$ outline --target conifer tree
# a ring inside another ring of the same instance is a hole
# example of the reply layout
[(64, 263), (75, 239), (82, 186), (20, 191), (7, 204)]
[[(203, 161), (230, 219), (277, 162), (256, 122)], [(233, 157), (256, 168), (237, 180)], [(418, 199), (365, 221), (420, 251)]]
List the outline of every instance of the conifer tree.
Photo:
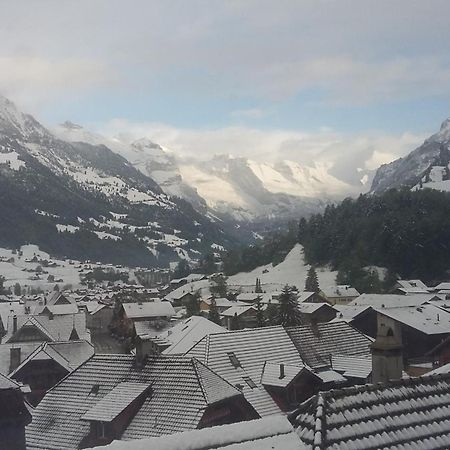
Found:
[(315, 270), (314, 266), (310, 266), (305, 283), (305, 287), (304, 291), (309, 292), (319, 293), (320, 290), (318, 280), (317, 274)]
[(199, 291), (196, 291), (189, 300), (186, 305), (186, 313), (187, 317), (192, 317), (190, 316), (196, 315), (196, 316), (200, 315), (200, 295)]
[(286, 285), (283, 289), (281, 294), (279, 298), (279, 308), (277, 318), (277, 324), (287, 327), (288, 326), (293, 326), (301, 324), (301, 315), (298, 307), (297, 298), (295, 294), (290, 286)]
[(213, 322), (220, 325), (221, 324), (220, 315), (217, 306), (215, 298), (216, 297), (212, 297), (209, 311), (208, 315), (208, 319)]
[(264, 312), (262, 309), (262, 300), (261, 296), (258, 296), (255, 303), (256, 309), (256, 317), (257, 327), (263, 327), (265, 324), (265, 317)]
[(262, 290), (261, 281), (258, 277), (256, 280), (255, 293), (262, 293)]

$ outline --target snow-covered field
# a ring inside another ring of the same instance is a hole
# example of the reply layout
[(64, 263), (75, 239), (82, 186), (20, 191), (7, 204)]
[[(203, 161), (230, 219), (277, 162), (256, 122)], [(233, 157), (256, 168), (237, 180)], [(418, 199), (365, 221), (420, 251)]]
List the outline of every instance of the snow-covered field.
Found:
[[(289, 253), (283, 262), (274, 267), (270, 264), (259, 267), (250, 272), (242, 272), (229, 277), (227, 285), (231, 288), (238, 288), (245, 292), (254, 292), (257, 277), (261, 280), (262, 289), (267, 292), (273, 292), (280, 291), (287, 284), (296, 286), (301, 290), (303, 290), (309, 266), (304, 262), (303, 247), (298, 243)], [(205, 296), (209, 295), (209, 280), (201, 280), (186, 284), (168, 294), (167, 298), (177, 297), (181, 293), (200, 291), (201, 295)], [(316, 268), (320, 287), (335, 286), (337, 272), (328, 270), (327, 268)]]
[[(309, 266), (304, 262), (303, 247), (298, 243), (286, 257), (284, 261), (274, 267), (270, 264), (259, 267), (250, 272), (239, 273), (228, 278), (228, 285), (255, 286), (256, 278), (260, 278), (263, 289), (269, 291), (271, 286), (273, 290), (278, 290), (287, 284), (294, 285), (303, 290)], [(317, 273), (320, 287), (332, 286), (337, 285), (335, 281), (337, 273), (324, 268), (317, 268)]]

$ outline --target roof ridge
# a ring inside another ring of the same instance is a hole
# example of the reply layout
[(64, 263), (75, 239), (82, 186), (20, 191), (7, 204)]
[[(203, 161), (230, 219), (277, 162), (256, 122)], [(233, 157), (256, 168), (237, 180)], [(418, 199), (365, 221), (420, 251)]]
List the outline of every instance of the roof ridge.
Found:
[(203, 385), (203, 380), (201, 375), (198, 369), (197, 364), (198, 362), (195, 357), (191, 358), (191, 363), (194, 369), (197, 379), (198, 379), (201, 391), (207, 405), (209, 404), (207, 395), (205, 387)]
[(323, 432), (324, 428), (323, 423), (326, 418), (325, 407), (325, 396), (323, 392), (319, 392), (317, 400), (317, 404), (315, 417), (314, 432), (313, 444), (314, 448), (325, 448), (324, 445)]

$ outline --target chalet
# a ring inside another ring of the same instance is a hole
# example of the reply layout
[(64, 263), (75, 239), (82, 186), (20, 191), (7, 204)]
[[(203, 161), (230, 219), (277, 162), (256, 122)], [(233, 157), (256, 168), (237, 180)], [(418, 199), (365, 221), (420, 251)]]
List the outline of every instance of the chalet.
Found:
[(418, 294), (426, 294), (430, 292), (430, 289), (420, 280), (398, 280), (394, 286), (395, 292), (401, 294), (405, 295)]
[[(234, 306), (245, 306), (244, 303), (228, 300), (227, 298), (214, 298), (218, 310), (220, 314), (226, 310)], [(205, 314), (209, 312), (210, 306), (212, 302), (212, 297), (206, 298), (201, 299), (200, 304), (200, 311)]]
[(431, 304), (425, 304), (415, 307), (381, 308), (376, 308), (377, 314), (388, 317), (400, 325), (401, 330), (401, 334), (404, 350), (404, 358), (410, 358), (423, 357), (450, 335), (450, 313), (438, 308)]
[(339, 304), (348, 304), (357, 298), (360, 294), (356, 289), (351, 287), (347, 285), (340, 285), (338, 286), (333, 286), (322, 288), (318, 295), (323, 298), (327, 302), (332, 305)]
[(56, 384), (63, 378), (77, 368), (94, 354), (94, 347), (88, 341), (71, 341), (67, 342), (46, 342), (40, 345), (9, 375), (12, 379), (29, 386), (31, 390), (26, 396), (27, 401), (35, 406), (40, 402), (48, 390)]
[(386, 448), (407, 449), (426, 449), (434, 450), (448, 448), (448, 437), (450, 433), (450, 373), (416, 378), (408, 378), (382, 384), (357, 386), (318, 393), (303, 403), (291, 416), (291, 420), (303, 445), (298, 448), (321, 450), (340, 448), (363, 450)]
[(371, 337), (375, 338), (377, 330), (377, 313), (370, 305), (334, 305), (333, 307), (337, 312), (336, 318), (332, 320), (335, 322), (340, 321), (345, 322), (362, 333)]
[(164, 329), (168, 327), (170, 319), (176, 314), (170, 302), (160, 300), (151, 302), (138, 302), (122, 303), (115, 328), (117, 329), (120, 335), (130, 337), (134, 335), (152, 334), (156, 335), (161, 333)]
[(302, 323), (306, 324), (311, 323), (328, 322), (335, 318), (337, 313), (335, 309), (328, 303), (303, 302), (298, 304), (298, 308), (301, 316)]
[(275, 326), (220, 333), (207, 335), (189, 350), (186, 355), (198, 358), (233, 385), (238, 386), (247, 400), (254, 408), (260, 417), (276, 414), (288, 410), (314, 393), (323, 384), (321, 380), (310, 367), (306, 365), (285, 329), (280, 326)]
[(238, 323), (239, 329), (248, 328), (253, 328), (257, 326), (257, 310), (254, 306), (250, 305), (239, 305), (228, 308), (221, 313), (221, 317), (223, 326), (229, 330), (232, 330), (234, 318), (236, 318)]
[(86, 320), (87, 328), (93, 333), (100, 334), (104, 334), (109, 333), (109, 326), (111, 323), (113, 316), (113, 309), (111, 306), (104, 303), (93, 300), (86, 301), (82, 301), (78, 302), (79, 307), (80, 311), (84, 311), (86, 316)]
[(83, 448), (107, 444), (117, 439), (127, 440), (155, 437), (190, 430), (254, 419), (259, 416), (246, 400), (242, 392), (195, 358), (175, 356), (149, 356), (142, 348), (135, 358), (131, 355), (95, 355), (63, 380), (48, 393), (34, 411), (32, 423), (26, 428), (27, 448), (61, 449), (66, 448)]
[(23, 393), (20, 385), (14, 381), (0, 374), (0, 405), (2, 405), (0, 409), (0, 448), (6, 450), (26, 450), (25, 427), (31, 422), (32, 418), (28, 407), (25, 401)]

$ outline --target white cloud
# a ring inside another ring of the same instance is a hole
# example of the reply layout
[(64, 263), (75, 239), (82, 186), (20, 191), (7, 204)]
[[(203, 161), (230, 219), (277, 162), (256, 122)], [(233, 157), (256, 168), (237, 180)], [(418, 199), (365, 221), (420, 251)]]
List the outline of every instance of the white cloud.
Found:
[(274, 162), (279, 159), (286, 159), (312, 166), (316, 163), (328, 163), (332, 168), (329, 172), (352, 185), (359, 181), (357, 167), (363, 167), (368, 170), (373, 170), (381, 165), (405, 155), (421, 144), (426, 136), (409, 133), (393, 134), (371, 131), (365, 133), (345, 134), (324, 128), (315, 133), (280, 129), (268, 130), (241, 126), (203, 130), (177, 128), (166, 124), (150, 123), (135, 123), (122, 119), (117, 119), (98, 127), (97, 131), (110, 137), (119, 136), (121, 140), (131, 141), (145, 136), (184, 158), (193, 158), (208, 159), (214, 155), (227, 153), (260, 161)]
[(102, 63), (90, 60), (74, 58), (68, 58), (57, 60), (46, 59), (35, 56), (0, 56), (0, 92), (12, 98), (24, 107), (33, 108), (41, 102), (47, 102), (50, 98), (75, 97), (80, 93), (89, 89), (109, 84), (113, 81), (113, 77), (108, 70)]

